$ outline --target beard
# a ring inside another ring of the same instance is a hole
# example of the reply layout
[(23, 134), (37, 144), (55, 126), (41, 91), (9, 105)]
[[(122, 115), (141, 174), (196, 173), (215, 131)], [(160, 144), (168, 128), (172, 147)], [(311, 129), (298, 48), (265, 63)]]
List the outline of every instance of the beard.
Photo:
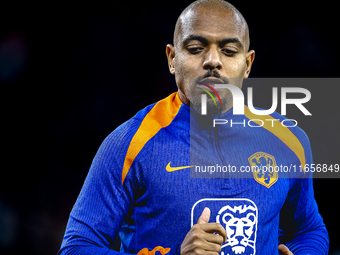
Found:
[[(206, 93), (196, 87), (199, 85), (204, 78), (213, 77), (218, 78), (223, 81), (224, 84), (229, 84), (229, 79), (221, 76), (216, 70), (211, 71), (210, 69), (205, 75), (198, 77), (190, 81), (190, 107), (195, 111), (198, 113), (201, 113), (202, 106), (202, 102), (201, 95)], [(228, 91), (227, 93), (225, 90), (219, 90), (219, 94), (221, 99), (222, 104), (220, 104), (219, 100), (218, 100), (216, 95), (213, 95), (215, 99), (216, 103), (216, 105), (212, 98), (208, 95), (207, 96), (207, 115), (211, 116), (223, 113), (226, 109), (228, 101), (230, 101), (229, 97), (227, 95)], [(213, 91), (212, 94), (214, 94)]]
[[(207, 96), (207, 115), (209, 116), (213, 116), (218, 114), (222, 114), (225, 110), (225, 106), (227, 105), (228, 101), (229, 100), (225, 97), (221, 97), (222, 105), (220, 103), (218, 99), (217, 98), (215, 99), (217, 103), (216, 105), (212, 98), (209, 96)], [(190, 106), (196, 112), (201, 114), (202, 104), (201, 93), (196, 93), (195, 95), (191, 95)]]

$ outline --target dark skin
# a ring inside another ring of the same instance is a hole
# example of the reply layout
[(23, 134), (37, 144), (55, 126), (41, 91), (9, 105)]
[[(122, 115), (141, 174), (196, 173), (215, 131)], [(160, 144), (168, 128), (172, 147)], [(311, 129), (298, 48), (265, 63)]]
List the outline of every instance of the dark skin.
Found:
[[(216, 77), (216, 72), (223, 83), (227, 82), (241, 88), (243, 79), (248, 78), (255, 55), (254, 50), (248, 50), (249, 45), (248, 28), (236, 12), (228, 8), (222, 8), (218, 6), (202, 4), (194, 7), (182, 17), (180, 17), (180, 24), (177, 35), (175, 34), (174, 46), (169, 43), (166, 47), (166, 52), (170, 73), (175, 76), (179, 96), (182, 102), (188, 105), (193, 104), (196, 99), (198, 102), (202, 91), (196, 88), (199, 80), (209, 74), (213, 77)], [(210, 210), (206, 208), (197, 222), (187, 234), (181, 246), (181, 255), (196, 254), (212, 254), (216, 255), (220, 253), (222, 244), (227, 240), (227, 234), (225, 229), (220, 223), (209, 223), (210, 214)], [(223, 100), (223, 108), (221, 112), (226, 112), (232, 108), (232, 96), (228, 90), (219, 90), (218, 93)], [(293, 255), (285, 245), (281, 244), (278, 246), (279, 254), (289, 255)]]
[[(193, 226), (186, 236), (181, 246), (181, 254), (220, 254), (222, 245), (227, 239), (227, 235), (226, 231), (221, 224), (217, 223), (209, 223), (210, 213), (210, 208), (205, 208), (202, 213), (196, 225)], [(219, 234), (212, 234), (217, 233)]]
[[(205, 76), (209, 71), (218, 73), (223, 82), (227, 80), (229, 84), (235, 85), (241, 89), (243, 79), (248, 77), (255, 54), (253, 50), (247, 51), (249, 39), (246, 28), (240, 24), (236, 26), (233, 24), (240, 23), (239, 19), (233, 11), (201, 6), (203, 7), (197, 7), (183, 18), (182, 24), (174, 46), (168, 44), (166, 50), (170, 72), (175, 75), (176, 83), (178, 87), (179, 96), (183, 103), (189, 105), (196, 100), (200, 101), (201, 90), (195, 88), (198, 84), (192, 82), (195, 78)], [(232, 108), (232, 96), (228, 90), (220, 90), (219, 94), (221, 98), (225, 99), (223, 106), (222, 112), (226, 112)]]

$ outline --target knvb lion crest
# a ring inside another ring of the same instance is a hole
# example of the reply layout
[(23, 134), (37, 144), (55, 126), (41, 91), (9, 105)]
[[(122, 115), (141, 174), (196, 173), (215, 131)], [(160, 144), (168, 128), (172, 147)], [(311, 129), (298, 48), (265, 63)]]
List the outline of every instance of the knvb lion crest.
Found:
[(270, 188), (278, 179), (278, 173), (275, 169), (277, 165), (274, 156), (264, 152), (257, 152), (248, 158), (248, 160), (250, 165), (252, 169), (253, 176), (255, 180), (256, 181), (262, 185), (268, 188)]
[(205, 198), (196, 202), (192, 208), (191, 217), (191, 227), (196, 223), (205, 207), (210, 208), (211, 212), (210, 221), (220, 223), (227, 233), (227, 241), (222, 244), (220, 255), (256, 255), (256, 248), (258, 217), (259, 214), (257, 206), (252, 200), (244, 198)]

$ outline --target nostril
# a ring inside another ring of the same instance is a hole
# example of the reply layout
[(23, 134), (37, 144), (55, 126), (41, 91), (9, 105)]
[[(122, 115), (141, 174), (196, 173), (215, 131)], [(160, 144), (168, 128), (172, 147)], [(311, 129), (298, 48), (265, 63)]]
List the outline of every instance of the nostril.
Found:
[(219, 64), (215, 65), (206, 64), (205, 66), (204, 64), (204, 69), (207, 70), (211, 70), (211, 71), (215, 69), (219, 70), (223, 67)]
[(205, 65), (204, 68), (206, 70), (212, 70), (215, 68), (210, 65)]

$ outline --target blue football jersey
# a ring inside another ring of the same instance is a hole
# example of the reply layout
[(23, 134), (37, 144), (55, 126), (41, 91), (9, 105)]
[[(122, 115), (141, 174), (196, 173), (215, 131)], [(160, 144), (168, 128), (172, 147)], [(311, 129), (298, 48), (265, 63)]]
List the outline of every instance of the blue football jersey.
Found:
[[(308, 138), (302, 130), (277, 113), (265, 116), (254, 116), (245, 105), (245, 115), (233, 115), (231, 111), (212, 117), (197, 114), (179, 100), (178, 92), (140, 111), (132, 118), (120, 126), (107, 137), (98, 150), (79, 196), (71, 212), (59, 254), (119, 254), (111, 249), (115, 235), (119, 234), (121, 241), (121, 253), (132, 254), (180, 254), (180, 245), (192, 226), (196, 224), (204, 208), (208, 207), (211, 211), (210, 222), (219, 222), (226, 230), (229, 239), (222, 245), (221, 255), (248, 254), (278, 254), (278, 244), (283, 243), (295, 254), (328, 254), (328, 235), (313, 194), (313, 182), (311, 174), (303, 166), (312, 164), (312, 155)], [(213, 118), (221, 120), (222, 125), (215, 122)]]

